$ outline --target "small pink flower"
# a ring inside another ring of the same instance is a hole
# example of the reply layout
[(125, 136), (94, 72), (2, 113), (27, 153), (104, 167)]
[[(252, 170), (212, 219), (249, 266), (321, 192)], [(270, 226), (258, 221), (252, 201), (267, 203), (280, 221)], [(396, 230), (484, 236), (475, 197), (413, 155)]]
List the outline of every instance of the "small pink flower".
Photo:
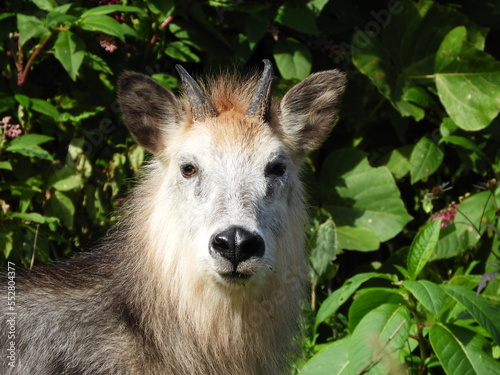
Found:
[(13, 119), (12, 118), (11, 116), (6, 116), (1, 120), (0, 124), (0, 128), (3, 130), (2, 135), (2, 140), (6, 140), (7, 138), (11, 138), (11, 139), (19, 137), (22, 133), (22, 130), (20, 124), (12, 124), (9, 122)]
[(454, 220), (456, 215), (458, 211), (458, 205), (454, 202), (452, 202), (447, 209), (442, 210), (432, 215), (430, 219), (428, 220), (432, 221), (439, 220), (437, 219), (441, 218), (441, 229), (445, 228), (450, 225), (454, 223)]
[(106, 50), (107, 52), (112, 53), (118, 49), (118, 46), (115, 38), (110, 36), (101, 34), (99, 38), (99, 42), (100, 46)]

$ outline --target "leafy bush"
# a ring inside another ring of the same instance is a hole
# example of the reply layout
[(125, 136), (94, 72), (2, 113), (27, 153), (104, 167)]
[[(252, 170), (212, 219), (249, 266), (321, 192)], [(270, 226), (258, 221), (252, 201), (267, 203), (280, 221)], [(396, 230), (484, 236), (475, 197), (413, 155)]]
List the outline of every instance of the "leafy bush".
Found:
[(312, 219), (308, 227), (312, 292), (310, 307), (305, 307), (308, 317), (306, 350), (308, 357), (296, 367), (300, 374), (475, 373), (500, 373), (499, 271), (500, 123), (499, 1), (384, 1), (312, 0), (307, 2), (128, 0), (18, 0), (5, 2), (0, 15), (0, 118), (0, 207), (0, 246), (4, 258), (29, 268), (34, 262), (49, 262), (95, 243), (116, 219), (114, 212), (146, 155), (143, 149), (134, 144), (121, 124), (115, 97), (115, 80), (122, 70), (143, 71), (171, 90), (180, 85), (172, 67), (178, 62), (195, 72), (218, 70), (226, 66), (260, 67), (260, 60), (272, 57), (277, 68), (276, 90), (281, 93), (314, 71), (338, 67), (348, 73), (350, 80), (340, 120), (324, 147), (309, 157), (304, 175), (309, 189)]

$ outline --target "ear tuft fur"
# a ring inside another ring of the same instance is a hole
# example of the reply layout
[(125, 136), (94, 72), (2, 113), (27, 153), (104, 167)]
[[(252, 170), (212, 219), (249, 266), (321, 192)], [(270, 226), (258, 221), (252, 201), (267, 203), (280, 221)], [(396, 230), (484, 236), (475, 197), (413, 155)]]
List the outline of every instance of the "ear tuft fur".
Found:
[(318, 147), (327, 137), (337, 117), (340, 101), (346, 85), (346, 78), (345, 74), (337, 70), (330, 70), (312, 74), (302, 81), (290, 89), (281, 102), (280, 107), (280, 120), (285, 134), (295, 152), (302, 154), (309, 152)]

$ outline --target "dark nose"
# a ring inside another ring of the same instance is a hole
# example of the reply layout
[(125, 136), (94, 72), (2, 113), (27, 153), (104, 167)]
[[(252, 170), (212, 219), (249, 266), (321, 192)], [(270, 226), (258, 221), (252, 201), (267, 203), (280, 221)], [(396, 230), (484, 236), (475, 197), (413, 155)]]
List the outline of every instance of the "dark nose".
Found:
[(252, 257), (263, 257), (265, 250), (265, 244), (263, 238), (259, 235), (248, 231), (240, 227), (232, 227), (224, 231), (213, 236), (211, 243), (211, 249), (231, 262), (236, 267), (241, 262)]

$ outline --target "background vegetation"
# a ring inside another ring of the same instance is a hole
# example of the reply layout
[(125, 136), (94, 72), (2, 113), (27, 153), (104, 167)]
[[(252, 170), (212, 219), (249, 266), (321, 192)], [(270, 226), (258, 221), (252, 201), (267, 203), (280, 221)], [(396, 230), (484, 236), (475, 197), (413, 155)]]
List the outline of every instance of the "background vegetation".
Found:
[(312, 220), (308, 227), (313, 297), (307, 311), (306, 359), (296, 367), (301, 374), (496, 374), (500, 373), (499, 213), (500, 185), (500, 0), (429, 1), (352, 1), (348, 0), (274, 1), (209, 0), (205, 1), (155, 0), (7, 0), (0, 7), (0, 248), (3, 258), (25, 267), (55, 260), (93, 245), (116, 219), (112, 210), (120, 205), (146, 153), (133, 143), (121, 122), (115, 98), (116, 77), (125, 69), (144, 72), (174, 91), (179, 83), (173, 68), (178, 62), (196, 74), (237, 64), (243, 68), (261, 68), (262, 58), (271, 58), (277, 70), (276, 89), (282, 93), (312, 72), (337, 67), (348, 73), (349, 83), (339, 122), (323, 148), (309, 157), (305, 174), (310, 196)]

